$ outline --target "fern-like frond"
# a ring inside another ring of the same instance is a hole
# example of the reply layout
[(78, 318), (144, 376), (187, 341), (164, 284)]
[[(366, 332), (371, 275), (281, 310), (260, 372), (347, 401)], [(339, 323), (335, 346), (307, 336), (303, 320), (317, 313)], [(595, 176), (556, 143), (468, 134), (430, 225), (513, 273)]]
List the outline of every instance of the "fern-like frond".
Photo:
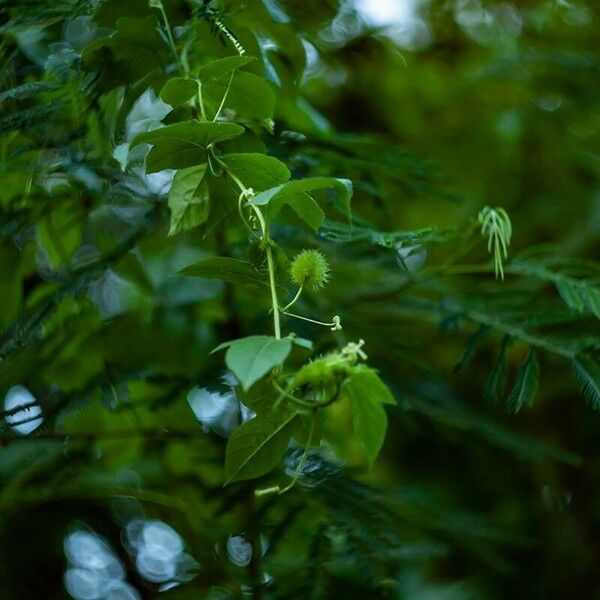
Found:
[(456, 228), (439, 229), (435, 227), (430, 227), (409, 231), (382, 231), (372, 227), (358, 223), (349, 224), (330, 220), (325, 220), (319, 231), (319, 235), (326, 240), (338, 243), (365, 243), (388, 248), (397, 248), (399, 243), (409, 247), (421, 246), (426, 247), (448, 243), (456, 240), (461, 234)]
[(534, 352), (530, 351), (527, 357), (517, 371), (513, 388), (507, 400), (507, 406), (508, 410), (514, 413), (518, 413), (523, 406), (531, 406), (536, 394), (539, 385), (540, 373), (539, 364)]
[(508, 257), (508, 248), (512, 235), (512, 227), (509, 215), (506, 210), (500, 207), (493, 208), (486, 206), (479, 213), (478, 220), (481, 225), (481, 232), (483, 236), (488, 238), (488, 252), (492, 253), (494, 258), (494, 265), (496, 278), (504, 279), (503, 261)]
[(45, 81), (36, 81), (22, 84), (10, 89), (3, 91), (0, 95), (0, 105), (10, 101), (19, 100), (30, 98), (42, 92), (53, 90), (59, 88), (58, 84)]
[(556, 272), (542, 265), (528, 261), (519, 261), (511, 263), (511, 268), (516, 269), (520, 273), (533, 276), (547, 282), (554, 284), (558, 293), (570, 310), (579, 313), (588, 312), (600, 319), (600, 283), (596, 275), (586, 278), (576, 278), (564, 273)]
[(30, 128), (48, 122), (51, 118), (55, 118), (63, 113), (67, 108), (64, 102), (60, 100), (51, 100), (44, 103), (19, 111), (11, 113), (4, 117), (0, 118), (0, 133), (18, 130), (22, 128)]
[(589, 355), (580, 355), (573, 359), (571, 363), (572, 369), (580, 384), (582, 392), (592, 407), (596, 410), (600, 410), (600, 363), (593, 357)]
[(500, 350), (491, 372), (486, 382), (483, 392), (485, 401), (493, 405), (501, 399), (504, 395), (506, 384), (507, 358), (506, 354), (507, 348), (511, 340), (510, 336), (505, 335), (501, 344)]

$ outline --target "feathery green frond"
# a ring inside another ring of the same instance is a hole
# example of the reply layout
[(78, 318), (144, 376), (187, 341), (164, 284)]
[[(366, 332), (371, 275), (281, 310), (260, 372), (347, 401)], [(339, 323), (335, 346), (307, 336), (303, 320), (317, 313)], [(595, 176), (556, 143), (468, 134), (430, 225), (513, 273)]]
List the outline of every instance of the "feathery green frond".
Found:
[(580, 384), (582, 393), (590, 404), (596, 410), (600, 410), (600, 362), (594, 357), (590, 355), (580, 355), (572, 360), (571, 364), (573, 372)]
[(481, 226), (481, 234), (488, 239), (487, 250), (493, 255), (496, 278), (504, 279), (504, 275), (503, 262), (508, 258), (508, 247), (510, 243), (512, 235), (512, 225), (508, 214), (505, 209), (499, 207), (493, 208), (486, 206), (480, 212), (478, 216), (478, 220)]

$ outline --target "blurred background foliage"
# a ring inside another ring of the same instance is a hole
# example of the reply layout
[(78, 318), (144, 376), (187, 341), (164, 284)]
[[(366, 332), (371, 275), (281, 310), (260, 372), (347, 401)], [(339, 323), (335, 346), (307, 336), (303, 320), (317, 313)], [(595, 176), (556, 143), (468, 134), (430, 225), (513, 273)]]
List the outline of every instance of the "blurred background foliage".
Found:
[[(266, 77), (278, 97), (272, 134), (252, 142), (287, 163), (296, 176), (331, 175), (354, 180), (353, 226), (338, 220), (331, 206), (315, 241), (290, 215), (273, 235), (287, 251), (317, 245), (333, 260), (333, 281), (324, 293), (304, 301), (314, 314), (341, 314), (344, 327), (336, 343), (365, 338), (366, 351), (396, 396), (383, 453), (370, 473), (344, 465), (326, 449), (311, 451), (298, 488), (283, 497), (254, 498), (253, 482), (222, 488), (225, 438), (245, 415), (212, 348), (220, 341), (269, 330), (268, 300), (251, 291), (175, 274), (202, 256), (245, 253), (244, 231), (221, 205), (213, 205), (206, 228), (169, 237), (166, 199), (173, 172), (145, 175), (143, 160), (126, 146), (135, 134), (169, 121), (170, 108), (155, 96), (172, 69), (157, 10), (141, 0), (6, 1), (1, 4), (0, 179), (0, 398), (4, 399), (0, 437), (0, 595), (3, 599), (270, 598), (384, 598), (454, 600), (470, 598), (600, 598), (598, 579), (600, 508), (599, 459), (600, 351), (599, 232), (600, 69), (597, 6), (581, 0), (484, 1), (480, 0), (248, 0), (226, 3), (164, 2), (178, 40), (190, 40), (189, 60), (197, 64), (235, 52), (214, 21), (219, 18), (258, 61), (250, 69)], [(504, 206), (512, 217), (514, 232), (505, 282), (495, 281), (475, 218), (482, 206)], [(506, 398), (532, 360), (539, 366), (539, 388), (531, 407)], [(302, 324), (293, 330), (316, 338), (319, 352), (335, 344), (332, 334)], [(298, 452), (292, 447), (278, 475), (293, 471)]]

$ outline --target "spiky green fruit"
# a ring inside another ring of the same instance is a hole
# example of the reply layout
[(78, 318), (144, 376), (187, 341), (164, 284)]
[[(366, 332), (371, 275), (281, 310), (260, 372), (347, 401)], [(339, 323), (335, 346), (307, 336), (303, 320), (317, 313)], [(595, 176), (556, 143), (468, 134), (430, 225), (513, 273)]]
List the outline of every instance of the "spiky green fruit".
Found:
[(290, 273), (292, 280), (298, 287), (302, 287), (306, 289), (317, 290), (323, 287), (328, 282), (330, 275), (330, 267), (324, 255), (319, 250), (304, 250), (294, 257), (290, 269)]

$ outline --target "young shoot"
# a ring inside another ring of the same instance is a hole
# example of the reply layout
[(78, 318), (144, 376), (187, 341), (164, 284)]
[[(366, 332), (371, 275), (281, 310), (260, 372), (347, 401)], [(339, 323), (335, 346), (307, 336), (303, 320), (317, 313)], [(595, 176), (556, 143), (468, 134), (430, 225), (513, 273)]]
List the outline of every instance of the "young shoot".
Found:
[(508, 214), (503, 208), (499, 207), (493, 208), (486, 206), (479, 213), (478, 220), (481, 225), (481, 234), (488, 238), (487, 252), (492, 253), (494, 258), (494, 266), (496, 278), (504, 279), (504, 274), (503, 261), (508, 257), (508, 248), (512, 234), (512, 225)]

